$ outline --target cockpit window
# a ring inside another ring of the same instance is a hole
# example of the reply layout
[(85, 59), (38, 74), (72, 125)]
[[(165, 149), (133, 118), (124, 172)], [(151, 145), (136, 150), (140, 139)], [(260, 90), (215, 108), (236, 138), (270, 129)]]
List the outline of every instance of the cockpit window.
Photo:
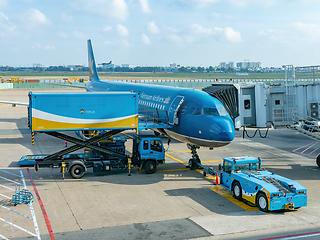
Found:
[(218, 110), (214, 108), (204, 108), (204, 115), (209, 116), (219, 116)]
[(220, 116), (224, 116), (228, 115), (228, 114), (227, 110), (223, 107), (221, 107), (217, 109), (219, 113)]
[(187, 114), (190, 115), (192, 115), (193, 111), (194, 113), (195, 107), (191, 107), (193, 108), (190, 108)]
[(194, 113), (193, 115), (196, 116), (204, 114), (203, 113), (203, 109), (201, 108), (197, 108)]

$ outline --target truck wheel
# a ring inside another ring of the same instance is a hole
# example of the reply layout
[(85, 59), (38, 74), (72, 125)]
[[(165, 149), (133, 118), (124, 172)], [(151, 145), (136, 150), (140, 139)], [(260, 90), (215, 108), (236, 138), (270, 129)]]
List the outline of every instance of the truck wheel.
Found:
[(156, 165), (155, 161), (151, 160), (149, 160), (145, 162), (144, 167), (144, 171), (148, 174), (152, 174), (156, 172), (157, 165)]
[(268, 202), (267, 198), (265, 194), (261, 192), (259, 192), (257, 196), (257, 201), (256, 203), (259, 209), (259, 210), (264, 212), (268, 211)]
[(320, 166), (320, 153), (316, 158), (316, 162), (319, 168)]
[(75, 165), (71, 167), (70, 172), (71, 176), (76, 179), (78, 179), (82, 178), (85, 173), (85, 170), (83, 166), (79, 165)]
[(234, 197), (238, 200), (242, 200), (242, 190), (241, 186), (239, 182), (234, 182), (233, 187), (233, 193)]

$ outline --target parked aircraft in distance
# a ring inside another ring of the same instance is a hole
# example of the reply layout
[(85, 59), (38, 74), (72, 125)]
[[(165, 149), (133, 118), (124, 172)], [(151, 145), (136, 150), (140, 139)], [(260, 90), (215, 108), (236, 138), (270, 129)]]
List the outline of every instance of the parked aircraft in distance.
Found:
[(187, 88), (182, 88), (165, 86), (130, 83), (118, 81), (104, 80), (100, 80), (97, 71), (92, 47), (91, 40), (88, 41), (89, 80), (86, 84), (87, 91), (131, 91), (139, 94), (139, 106), (140, 114), (145, 114), (156, 119), (159, 123), (166, 124), (171, 128), (154, 129), (162, 134), (187, 143), (189, 149), (193, 152), (189, 164), (200, 162), (196, 149), (201, 146), (210, 148), (219, 147), (229, 144), (234, 138), (235, 132), (233, 121), (220, 101), (203, 91)]

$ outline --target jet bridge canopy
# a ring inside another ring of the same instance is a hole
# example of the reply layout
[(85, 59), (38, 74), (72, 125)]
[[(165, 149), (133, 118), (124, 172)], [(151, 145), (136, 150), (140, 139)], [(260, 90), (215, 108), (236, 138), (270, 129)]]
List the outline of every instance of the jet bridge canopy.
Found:
[(211, 84), (213, 85), (202, 89), (204, 91), (208, 93), (212, 96), (216, 98), (221, 101), (224, 106), (233, 120), (237, 117), (239, 116), (238, 92), (237, 88), (234, 85), (230, 84)]

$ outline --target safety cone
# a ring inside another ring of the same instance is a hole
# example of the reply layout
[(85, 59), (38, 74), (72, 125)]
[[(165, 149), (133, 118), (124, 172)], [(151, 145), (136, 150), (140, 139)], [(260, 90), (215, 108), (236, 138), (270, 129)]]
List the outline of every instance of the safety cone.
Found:
[(219, 176), (217, 172), (216, 174), (215, 185), (220, 185), (219, 180)]
[(67, 141), (65, 141), (65, 147), (67, 147)]

